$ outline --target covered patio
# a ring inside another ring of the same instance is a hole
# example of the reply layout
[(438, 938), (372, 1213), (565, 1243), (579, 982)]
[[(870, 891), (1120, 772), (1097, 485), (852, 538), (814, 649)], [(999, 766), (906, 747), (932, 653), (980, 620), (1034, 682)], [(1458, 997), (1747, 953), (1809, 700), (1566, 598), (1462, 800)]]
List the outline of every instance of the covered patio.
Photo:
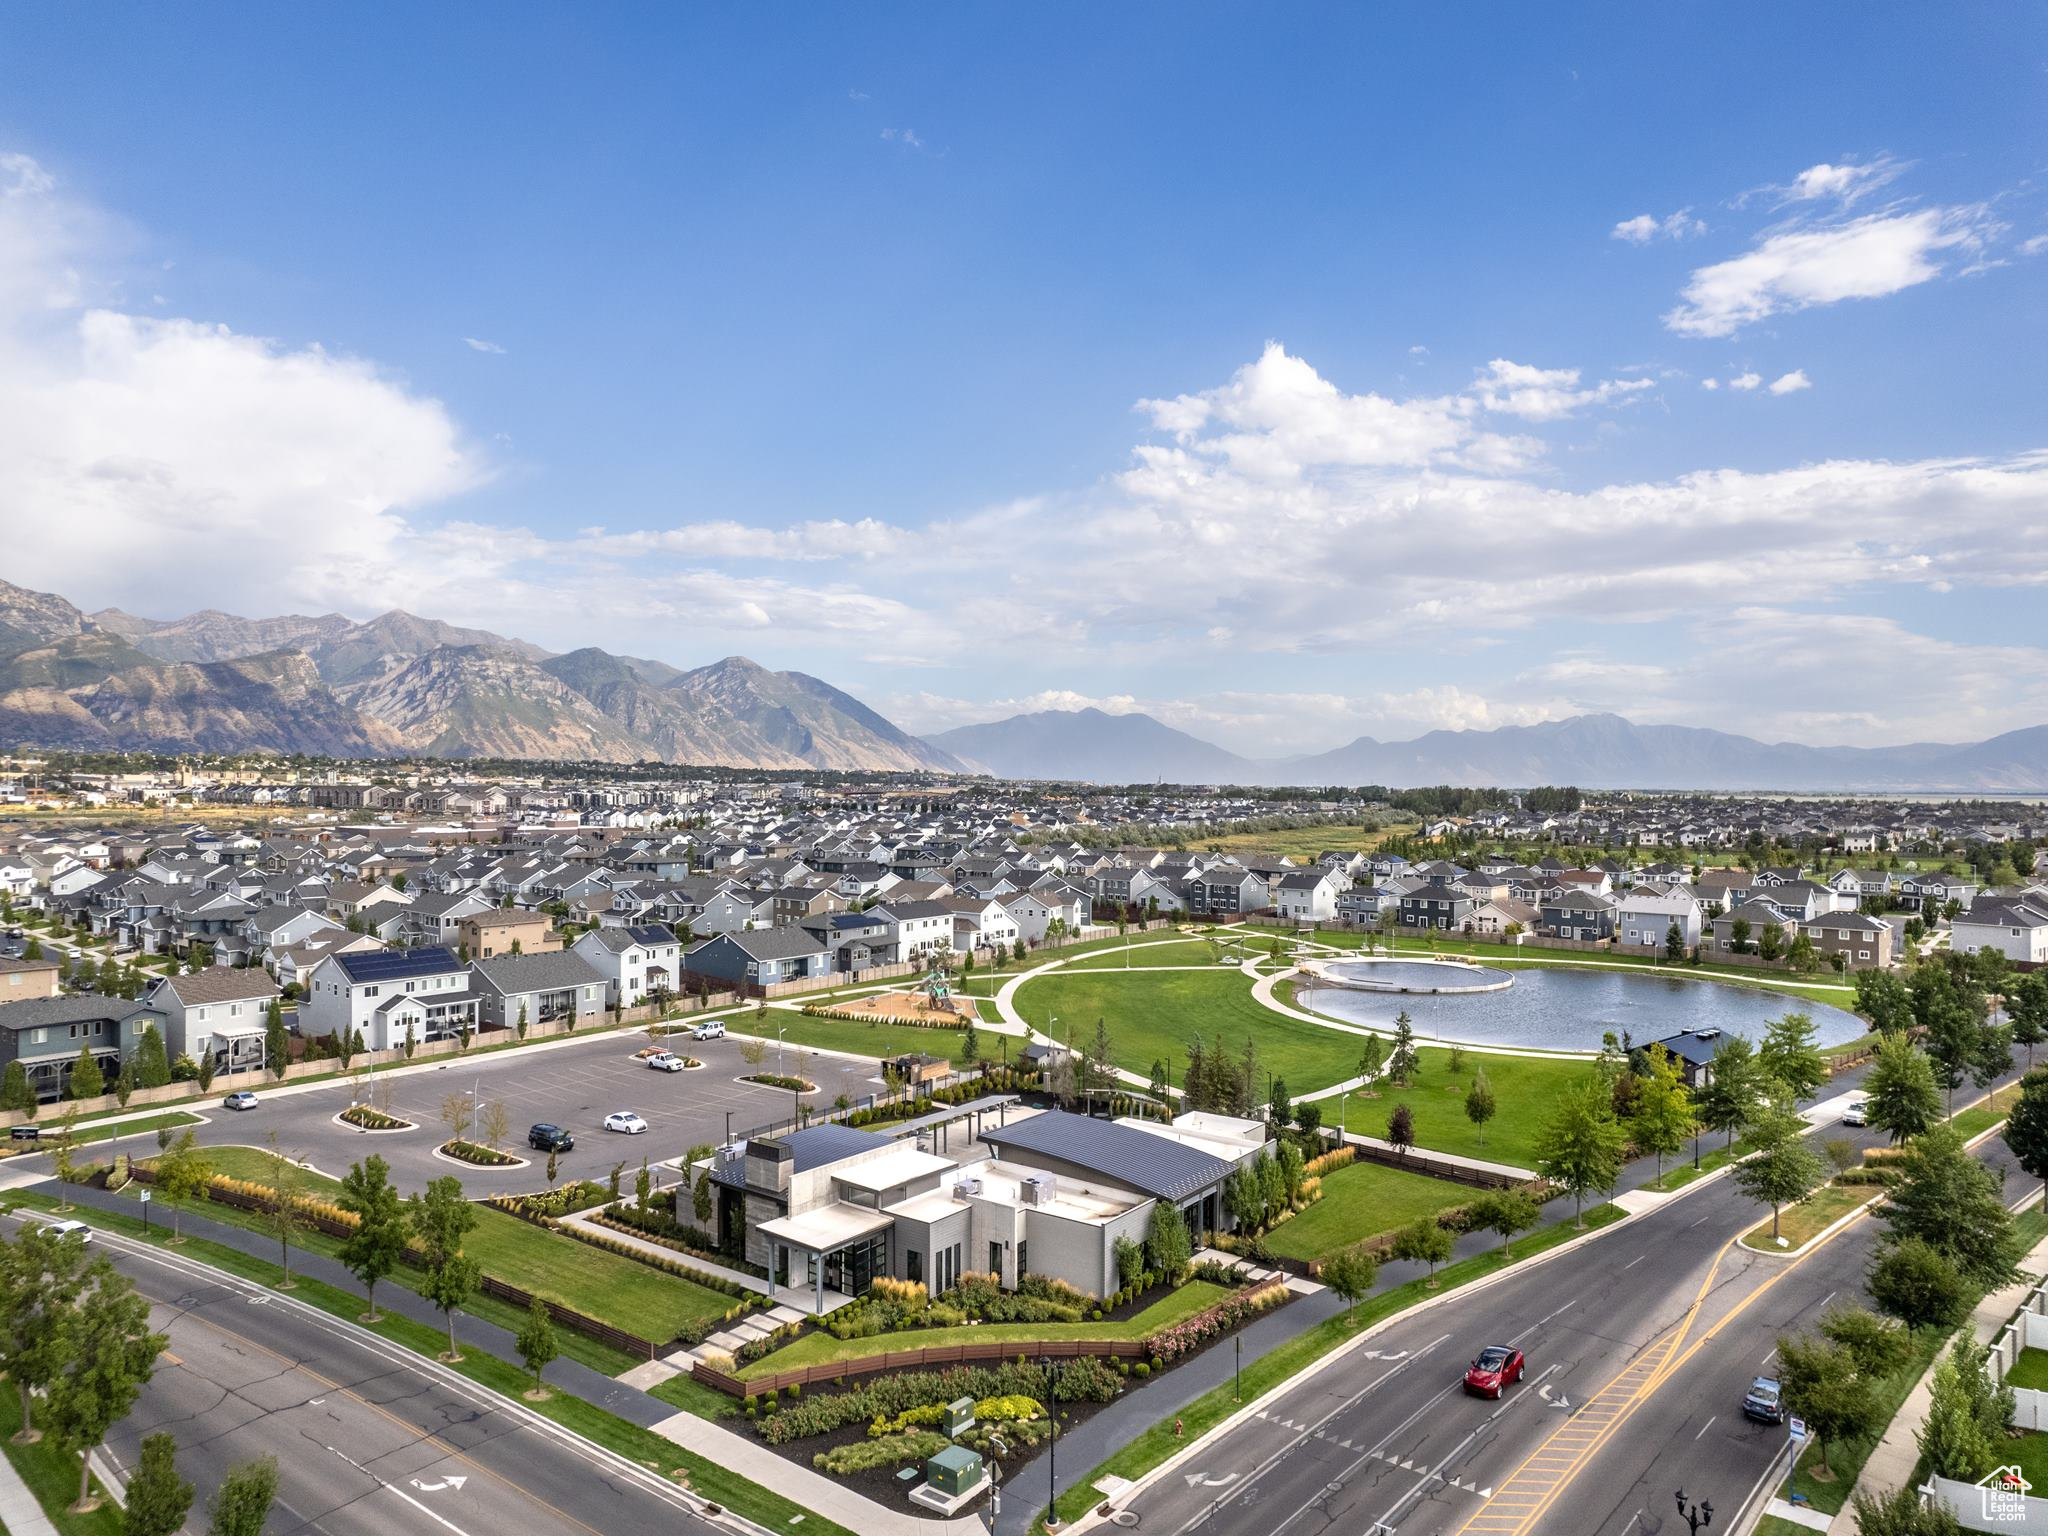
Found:
[(888, 1246), (893, 1219), (881, 1211), (834, 1201), (796, 1215), (763, 1222), (757, 1230), (773, 1244), (770, 1269), (777, 1301), (819, 1317), (864, 1293), (874, 1278), (890, 1273)]

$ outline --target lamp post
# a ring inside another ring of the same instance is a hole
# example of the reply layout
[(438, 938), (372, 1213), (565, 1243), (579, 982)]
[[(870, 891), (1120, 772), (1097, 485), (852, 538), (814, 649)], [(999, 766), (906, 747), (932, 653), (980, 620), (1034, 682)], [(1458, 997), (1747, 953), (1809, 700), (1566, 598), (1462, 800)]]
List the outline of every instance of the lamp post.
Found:
[(1051, 1434), (1049, 1444), (1049, 1491), (1044, 1525), (1049, 1532), (1059, 1527), (1057, 1504), (1057, 1443), (1059, 1436), (1057, 1398), (1057, 1364), (1050, 1356), (1042, 1356), (1040, 1362), (1047, 1378), (1047, 1406), (1050, 1417)]
[(1711, 1523), (1713, 1508), (1710, 1501), (1702, 1501), (1689, 1507), (1682, 1489), (1676, 1492), (1677, 1507), (1681, 1517), (1687, 1521), (1692, 1536), (1696, 1536), (1699, 1531)]

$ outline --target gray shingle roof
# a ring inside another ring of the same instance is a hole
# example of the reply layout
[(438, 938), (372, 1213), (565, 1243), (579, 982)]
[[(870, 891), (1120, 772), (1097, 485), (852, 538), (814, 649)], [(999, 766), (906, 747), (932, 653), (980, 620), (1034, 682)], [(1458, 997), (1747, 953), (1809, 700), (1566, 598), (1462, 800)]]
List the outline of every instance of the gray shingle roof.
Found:
[(1157, 1135), (1112, 1122), (1058, 1111), (1050, 1111), (1011, 1125), (982, 1131), (982, 1139), (1002, 1151), (1034, 1153), (1085, 1167), (1107, 1181), (1162, 1199), (1183, 1200), (1227, 1176), (1231, 1165), (1220, 1158)]
[(495, 957), (476, 962), (471, 969), (481, 989), (505, 995), (557, 990), (598, 984), (603, 978), (584, 958), (568, 950), (543, 954)]

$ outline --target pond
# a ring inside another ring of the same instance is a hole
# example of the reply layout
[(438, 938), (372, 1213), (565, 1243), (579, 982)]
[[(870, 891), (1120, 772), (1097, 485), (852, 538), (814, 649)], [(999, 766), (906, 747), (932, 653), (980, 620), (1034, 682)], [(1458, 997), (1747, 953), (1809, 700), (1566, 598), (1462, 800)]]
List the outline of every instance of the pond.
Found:
[(1334, 980), (1351, 982), (1371, 990), (1394, 992), (1445, 992), (1466, 993), (1502, 987), (1512, 983), (1511, 973), (1496, 968), (1437, 961), (1375, 960), (1350, 960), (1330, 963), (1327, 969)]
[(1369, 992), (1324, 985), (1299, 984), (1296, 996), (1301, 1006), (1345, 1021), (1390, 1029), (1397, 1013), (1407, 1011), (1418, 1036), (1480, 1044), (1564, 1050), (1598, 1050), (1604, 1032), (1628, 1033), (1638, 1045), (1691, 1029), (1715, 1028), (1757, 1039), (1768, 1022), (1792, 1010), (1812, 1016), (1818, 1043), (1824, 1047), (1856, 1038), (1868, 1030), (1863, 1020), (1845, 1009), (1770, 991), (1627, 972), (1560, 968), (1517, 969), (1507, 990), (1453, 996)]

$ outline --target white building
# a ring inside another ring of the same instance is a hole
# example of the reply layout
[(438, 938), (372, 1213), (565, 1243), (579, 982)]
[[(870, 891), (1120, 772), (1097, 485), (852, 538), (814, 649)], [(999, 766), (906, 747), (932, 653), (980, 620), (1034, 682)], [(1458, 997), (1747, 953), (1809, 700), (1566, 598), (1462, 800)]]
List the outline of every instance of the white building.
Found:
[(1960, 953), (1974, 953), (1981, 949), (1995, 949), (2014, 962), (2048, 964), (2048, 892), (2030, 891), (2018, 897), (1979, 897), (1967, 910), (1958, 914), (1952, 924), (1951, 947)]
[(1675, 889), (1663, 894), (1646, 891), (1632, 891), (1622, 895), (1617, 904), (1615, 940), (1618, 947), (1660, 950), (1665, 946), (1671, 925), (1677, 922), (1686, 947), (1698, 946), (1704, 925), (1704, 913), (1699, 901), (1687, 891)]
[(360, 1030), (366, 1049), (383, 1050), (404, 1045), (409, 1030), (417, 1044), (456, 1035), (465, 1023), (473, 1030), (477, 1027), (479, 998), (470, 987), (468, 971), (447, 948), (432, 946), (407, 951), (385, 950), (331, 955), (312, 971), (299, 1013), (299, 1031), (308, 1037)]
[(610, 1005), (620, 1008), (636, 1007), (654, 993), (679, 994), (682, 945), (673, 932), (662, 923), (620, 927), (600, 927), (579, 937), (572, 950), (605, 977)]
[(238, 1072), (264, 1067), (269, 1004), (280, 995), (277, 983), (261, 968), (214, 967), (200, 972), (166, 977), (152, 985), (144, 1001), (165, 1016), (165, 1045), (172, 1059), (185, 1054), (197, 1059), (211, 1052), (217, 1072)]

